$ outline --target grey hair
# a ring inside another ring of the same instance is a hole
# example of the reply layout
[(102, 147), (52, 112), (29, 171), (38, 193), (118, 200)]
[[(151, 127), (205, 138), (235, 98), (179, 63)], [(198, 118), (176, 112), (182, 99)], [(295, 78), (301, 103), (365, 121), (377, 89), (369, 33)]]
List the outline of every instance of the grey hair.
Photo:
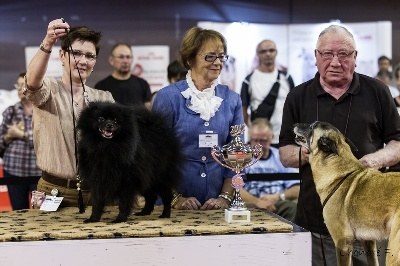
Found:
[(354, 50), (356, 47), (356, 46), (354, 38), (351, 32), (346, 28), (342, 26), (338, 25), (331, 25), (329, 26), (320, 32), (317, 43), (317, 49), (319, 45), (321, 37), (327, 33), (338, 33), (343, 32), (347, 34), (351, 41), (354, 46)]

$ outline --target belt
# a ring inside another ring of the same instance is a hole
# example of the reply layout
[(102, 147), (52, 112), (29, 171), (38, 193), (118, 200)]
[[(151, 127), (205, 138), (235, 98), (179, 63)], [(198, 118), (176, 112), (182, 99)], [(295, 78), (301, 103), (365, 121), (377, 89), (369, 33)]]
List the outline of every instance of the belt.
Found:
[[(78, 181), (76, 180), (66, 179), (54, 176), (46, 172), (43, 172), (42, 175), (42, 179), (45, 181), (58, 186), (74, 189), (78, 189), (77, 188)], [(82, 190), (86, 189), (88, 189), (81, 185)]]

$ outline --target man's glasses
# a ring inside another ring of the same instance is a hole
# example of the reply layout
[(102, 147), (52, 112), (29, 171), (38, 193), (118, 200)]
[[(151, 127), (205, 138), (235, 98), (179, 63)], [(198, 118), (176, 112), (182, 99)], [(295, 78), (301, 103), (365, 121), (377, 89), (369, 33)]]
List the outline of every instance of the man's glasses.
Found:
[[(222, 55), (218, 55), (220, 56), (214, 55), (204, 55), (204, 60), (208, 62), (215, 62), (217, 58), (222, 62), (224, 62), (228, 60), (229, 56), (229, 55), (224, 54)], [(200, 55), (202, 55), (201, 53)]]
[(270, 49), (263, 49), (258, 51), (259, 54), (264, 54), (268, 52), (269, 53), (273, 53), (277, 51), (277, 50), (272, 48)]
[(117, 59), (122, 60), (126, 59), (129, 60), (133, 59), (133, 56), (127, 55), (121, 55), (117, 56), (112, 56), (112, 57)]
[(89, 53), (85, 54), (78, 50), (72, 50), (71, 54), (72, 54), (75, 60), (79, 60), (83, 57), (81, 56), (85, 56), (86, 60), (93, 62), (94, 61), (97, 59), (97, 56), (91, 53)]
[(350, 58), (348, 57), (356, 51), (354, 50), (350, 52), (346, 51), (339, 51), (339, 52), (335, 54), (335, 53), (329, 51), (323, 52), (322, 52), (317, 49), (316, 50), (320, 55), (323, 59), (334, 59), (332, 58), (336, 55), (339, 60), (344, 60), (348, 58)]

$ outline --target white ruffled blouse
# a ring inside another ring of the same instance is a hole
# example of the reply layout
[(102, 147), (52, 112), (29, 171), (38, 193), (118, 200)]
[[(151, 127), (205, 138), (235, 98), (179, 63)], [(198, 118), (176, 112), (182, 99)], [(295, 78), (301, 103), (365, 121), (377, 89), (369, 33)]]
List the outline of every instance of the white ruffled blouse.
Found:
[(191, 71), (189, 70), (186, 76), (186, 80), (189, 86), (190, 87), (181, 93), (186, 99), (190, 99), (190, 103), (187, 107), (191, 110), (195, 112), (200, 114), (200, 118), (208, 122), (212, 116), (213, 117), (221, 104), (223, 99), (215, 95), (215, 88), (218, 83), (217, 79), (213, 81), (210, 88), (207, 88), (200, 92), (195, 86), (191, 77)]

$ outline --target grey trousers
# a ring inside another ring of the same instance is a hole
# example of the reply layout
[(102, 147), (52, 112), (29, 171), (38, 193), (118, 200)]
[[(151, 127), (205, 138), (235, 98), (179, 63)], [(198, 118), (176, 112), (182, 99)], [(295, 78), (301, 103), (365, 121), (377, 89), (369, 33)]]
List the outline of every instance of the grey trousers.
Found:
[[(322, 245), (323, 245), (326, 263), (326, 266), (337, 266), (336, 257), (336, 253), (334, 243), (331, 237), (326, 235), (320, 235), (316, 233), (312, 233), (312, 266), (324, 266), (324, 261), (322, 253)], [(367, 257), (363, 251), (364, 249), (359, 241), (356, 241), (353, 245), (353, 250), (348, 252), (352, 252), (352, 260), (353, 266), (367, 266)], [(380, 266), (384, 266), (386, 257), (388, 241), (378, 241), (377, 244), (378, 258)], [(322, 239), (322, 244), (320, 243)]]

